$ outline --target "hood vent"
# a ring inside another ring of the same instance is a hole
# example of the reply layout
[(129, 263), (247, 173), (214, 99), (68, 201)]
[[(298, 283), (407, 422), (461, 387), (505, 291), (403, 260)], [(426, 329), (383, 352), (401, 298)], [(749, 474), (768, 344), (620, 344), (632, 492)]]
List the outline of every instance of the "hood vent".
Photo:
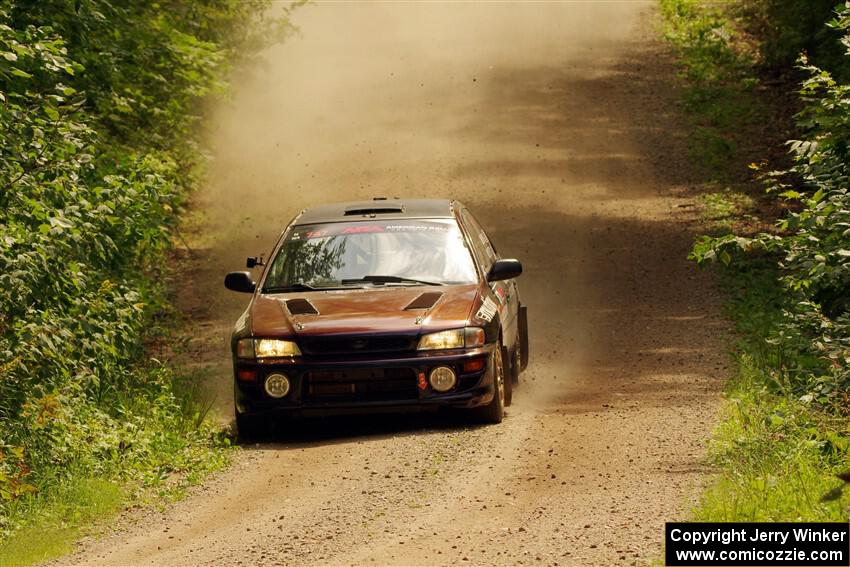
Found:
[(298, 298), (285, 301), (287, 308), (292, 315), (298, 315), (309, 314), (316, 315), (319, 313), (316, 309), (307, 299)]
[(408, 310), (429, 309), (433, 307), (443, 294), (442, 292), (424, 292), (407, 305), (404, 309)]

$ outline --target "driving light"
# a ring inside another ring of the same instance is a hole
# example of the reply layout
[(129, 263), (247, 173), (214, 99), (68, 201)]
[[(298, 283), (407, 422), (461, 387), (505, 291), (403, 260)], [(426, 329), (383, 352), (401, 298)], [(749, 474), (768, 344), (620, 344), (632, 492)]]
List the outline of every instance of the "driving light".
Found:
[(429, 381), (433, 389), (438, 392), (445, 392), (450, 390), (455, 386), (457, 381), (455, 372), (450, 368), (446, 366), (439, 366), (430, 371)]
[(272, 339), (256, 339), (254, 343), (255, 354), (257, 359), (266, 358), (274, 358), (300, 356), (301, 352), (299, 348), (295, 342), (291, 341)]
[(479, 347), (483, 345), (485, 340), (485, 334), (483, 329), (476, 327), (470, 327), (461, 329), (454, 329), (427, 334), (421, 337), (416, 350), (436, 350)]
[(266, 377), (264, 384), (264, 389), (268, 395), (274, 398), (282, 398), (288, 394), (290, 389), (290, 382), (286, 375), (278, 373), (274, 373)]

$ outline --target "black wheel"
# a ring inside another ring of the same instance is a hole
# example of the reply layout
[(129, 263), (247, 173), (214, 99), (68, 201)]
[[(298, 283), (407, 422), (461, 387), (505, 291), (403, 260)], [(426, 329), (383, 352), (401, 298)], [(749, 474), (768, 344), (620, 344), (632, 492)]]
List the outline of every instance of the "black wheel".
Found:
[(242, 414), (236, 410), (236, 424), (238, 440), (243, 443), (252, 441), (262, 437), (267, 434), (268, 426), (267, 420), (262, 416)]
[(482, 423), (495, 424), (499, 423), (503, 420), (506, 397), (506, 384), (503, 357), (503, 349), (500, 341), (494, 351), (494, 371), (495, 393), (492, 400), (488, 405), (477, 408), (477, 416)]
[(529, 341), (528, 330), (527, 307), (521, 305), (519, 309), (519, 327), (518, 329), (519, 335), (517, 343), (519, 349), (519, 371), (523, 371), (527, 368), (529, 360)]

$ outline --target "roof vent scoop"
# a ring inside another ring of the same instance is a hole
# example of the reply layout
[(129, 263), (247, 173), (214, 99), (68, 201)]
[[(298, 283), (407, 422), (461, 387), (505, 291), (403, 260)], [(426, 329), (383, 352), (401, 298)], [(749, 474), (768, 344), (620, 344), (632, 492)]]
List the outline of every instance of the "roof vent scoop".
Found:
[(307, 299), (301, 298), (287, 300), (285, 303), (287, 308), (292, 315), (298, 315), (309, 314), (316, 315), (319, 313), (316, 309)]
[(394, 214), (404, 213), (404, 206), (399, 202), (394, 203), (386, 200), (375, 200), (371, 202), (356, 203), (345, 208), (344, 212), (344, 216), (372, 215), (385, 214)]
[(403, 309), (408, 310), (416, 310), (421, 309), (426, 310), (432, 308), (443, 295), (443, 292), (424, 292), (416, 298)]

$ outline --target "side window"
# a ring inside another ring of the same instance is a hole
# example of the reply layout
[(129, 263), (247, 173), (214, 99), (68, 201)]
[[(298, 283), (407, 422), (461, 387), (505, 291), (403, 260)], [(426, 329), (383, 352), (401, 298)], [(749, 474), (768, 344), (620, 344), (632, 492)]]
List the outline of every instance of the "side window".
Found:
[(490, 268), (497, 258), (495, 251), (489, 239), (477, 221), (467, 209), (462, 210), (462, 217), (469, 232), (475, 254), (485, 271)]

